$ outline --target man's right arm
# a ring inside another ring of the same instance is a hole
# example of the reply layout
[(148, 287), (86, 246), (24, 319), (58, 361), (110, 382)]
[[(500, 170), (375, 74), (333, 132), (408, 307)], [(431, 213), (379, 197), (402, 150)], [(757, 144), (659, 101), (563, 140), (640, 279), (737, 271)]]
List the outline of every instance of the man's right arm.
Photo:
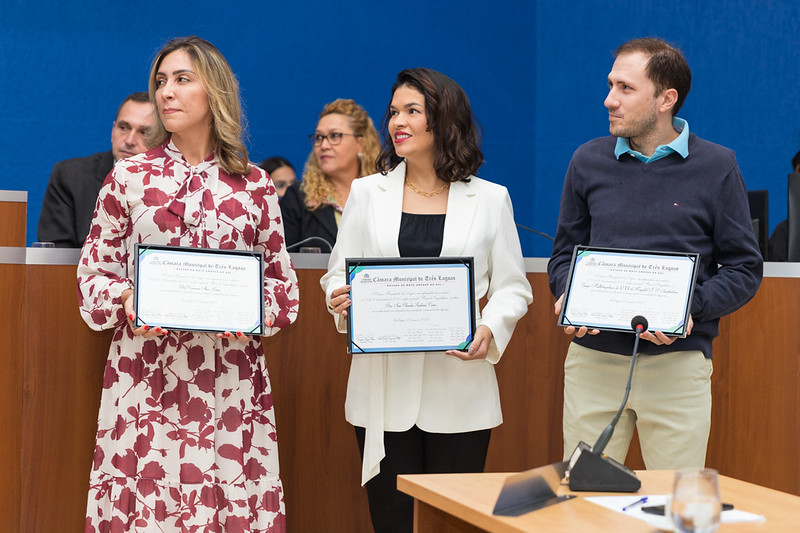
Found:
[(53, 168), (48, 185), (45, 192), (37, 230), (37, 237), (39, 241), (55, 243), (55, 247), (80, 248), (82, 244), (75, 235), (75, 215), (74, 196), (63, 170), (63, 162), (58, 162)]
[(591, 219), (587, 205), (582, 195), (577, 191), (575, 186), (576, 172), (574, 159), (570, 163), (564, 180), (558, 218), (558, 224), (550, 260), (547, 267), (551, 292), (558, 299), (564, 292), (574, 247), (577, 244), (588, 244), (591, 224)]

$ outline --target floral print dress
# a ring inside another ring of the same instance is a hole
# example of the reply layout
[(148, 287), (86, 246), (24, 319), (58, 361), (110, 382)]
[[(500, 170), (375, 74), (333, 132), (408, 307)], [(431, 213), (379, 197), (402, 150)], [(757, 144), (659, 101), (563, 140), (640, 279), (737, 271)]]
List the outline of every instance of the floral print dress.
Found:
[(115, 328), (105, 370), (87, 509), (85, 532), (285, 532), (285, 511), (279, 469), (275, 423), (270, 385), (259, 336), (246, 343), (217, 338), (215, 334), (175, 331), (151, 339), (133, 335), (123, 311), (120, 295), (132, 286), (135, 243), (263, 251), (265, 256), (264, 292), (266, 336), (295, 321), (299, 301), (297, 279), (284, 245), (280, 212), (273, 184), (257, 166), (247, 175), (228, 175), (212, 157), (195, 167), (190, 166), (170, 141), (162, 146), (117, 163), (100, 192), (91, 230), (83, 247), (78, 268), (80, 314), (93, 330)]

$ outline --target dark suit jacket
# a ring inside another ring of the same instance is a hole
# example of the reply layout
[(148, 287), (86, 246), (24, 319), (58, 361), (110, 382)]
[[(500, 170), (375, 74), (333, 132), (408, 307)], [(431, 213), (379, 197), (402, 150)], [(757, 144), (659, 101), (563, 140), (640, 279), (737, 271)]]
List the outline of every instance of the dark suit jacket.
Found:
[(81, 158), (68, 159), (55, 164), (45, 193), (37, 231), (39, 241), (54, 242), (56, 247), (81, 248), (89, 230), (98, 194), (105, 179), (113, 167), (114, 162), (112, 152), (108, 151)]
[[(338, 230), (335, 218), (335, 209), (331, 206), (327, 205), (312, 211), (305, 206), (305, 196), (302, 192), (297, 182), (289, 187), (280, 201), (287, 247), (310, 237), (320, 237), (329, 243), (331, 247), (335, 244)], [(317, 240), (301, 245), (311, 247), (320, 247), (323, 254), (332, 251), (324, 244)], [(299, 251), (299, 247), (289, 249), (293, 252)]]

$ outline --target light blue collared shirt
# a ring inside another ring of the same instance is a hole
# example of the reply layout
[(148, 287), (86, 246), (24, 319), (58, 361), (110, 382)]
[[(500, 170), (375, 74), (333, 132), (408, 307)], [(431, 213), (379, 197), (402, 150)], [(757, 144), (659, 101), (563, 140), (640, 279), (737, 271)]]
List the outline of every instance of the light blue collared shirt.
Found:
[(621, 155), (628, 154), (635, 157), (646, 164), (662, 158), (674, 152), (678, 153), (685, 159), (689, 153), (688, 145), (689, 131), (689, 126), (687, 121), (677, 117), (673, 117), (673, 127), (681, 133), (671, 142), (665, 145), (659, 145), (656, 149), (652, 156), (648, 157), (630, 147), (628, 138), (618, 137), (615, 149), (615, 156), (618, 160)]

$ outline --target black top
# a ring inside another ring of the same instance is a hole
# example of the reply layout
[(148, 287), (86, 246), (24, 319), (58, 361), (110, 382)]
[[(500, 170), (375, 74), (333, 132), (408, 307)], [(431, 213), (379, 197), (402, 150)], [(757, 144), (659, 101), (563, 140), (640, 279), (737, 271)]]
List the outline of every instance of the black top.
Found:
[[(305, 197), (298, 182), (288, 187), (280, 202), (287, 248), (305, 239), (312, 237), (317, 237), (301, 246), (319, 247), (323, 253), (329, 253), (335, 243), (338, 229), (335, 217), (335, 208), (329, 205), (322, 206), (314, 210), (310, 210), (305, 203)], [(299, 245), (289, 250), (294, 252), (299, 251)], [(319, 240), (324, 239), (330, 246)]]
[(445, 214), (415, 214), (403, 212), (398, 239), (398, 245), (401, 257), (439, 257), (443, 242)]

